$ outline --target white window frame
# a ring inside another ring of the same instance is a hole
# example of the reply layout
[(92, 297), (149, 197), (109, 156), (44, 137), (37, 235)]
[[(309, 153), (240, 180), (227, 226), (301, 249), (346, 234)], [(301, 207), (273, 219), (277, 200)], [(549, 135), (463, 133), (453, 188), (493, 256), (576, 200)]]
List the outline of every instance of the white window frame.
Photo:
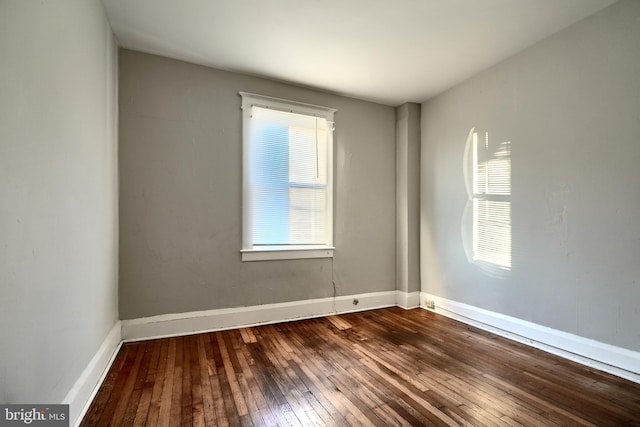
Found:
[[(243, 261), (281, 260), (292, 259), (319, 258), (332, 258), (334, 253), (333, 238), (333, 128), (335, 109), (244, 92), (240, 92), (242, 99), (243, 143), (243, 239), (241, 253)], [(257, 106), (287, 112), (325, 118), (328, 124), (327, 141), (327, 229), (328, 236), (326, 244), (316, 245), (257, 246), (251, 241), (252, 231), (251, 205), (252, 201), (248, 187), (249, 183), (249, 170), (250, 160), (249, 147), (251, 110), (253, 106)]]

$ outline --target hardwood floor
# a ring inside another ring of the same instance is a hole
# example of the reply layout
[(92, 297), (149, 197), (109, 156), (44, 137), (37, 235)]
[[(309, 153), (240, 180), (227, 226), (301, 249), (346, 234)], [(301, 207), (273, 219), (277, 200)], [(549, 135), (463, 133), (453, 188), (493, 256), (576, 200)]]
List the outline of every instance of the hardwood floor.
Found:
[(296, 426), (300, 425), (369, 426), (410, 425), (461, 426), (574, 426), (640, 426), (640, 385), (594, 370), (420, 309), (391, 308), (281, 324), (124, 344), (81, 425), (186, 426)]

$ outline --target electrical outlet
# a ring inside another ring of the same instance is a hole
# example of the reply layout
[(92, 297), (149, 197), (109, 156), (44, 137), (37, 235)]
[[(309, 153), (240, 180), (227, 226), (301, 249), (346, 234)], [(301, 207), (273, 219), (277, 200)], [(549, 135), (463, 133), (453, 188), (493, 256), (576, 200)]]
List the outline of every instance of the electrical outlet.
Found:
[(425, 300), (425, 304), (426, 308), (431, 309), (435, 309), (435, 301), (426, 299), (428, 300)]
[(359, 301), (358, 299), (353, 299), (353, 305), (358, 305)]

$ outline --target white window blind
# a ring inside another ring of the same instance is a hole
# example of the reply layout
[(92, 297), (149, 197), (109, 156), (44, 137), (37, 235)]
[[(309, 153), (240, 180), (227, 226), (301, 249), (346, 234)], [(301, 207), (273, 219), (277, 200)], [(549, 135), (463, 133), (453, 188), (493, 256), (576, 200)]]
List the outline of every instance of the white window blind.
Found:
[(511, 252), (512, 239), (511, 230), (511, 203), (509, 199), (511, 192), (511, 161), (510, 142), (501, 142), (497, 148), (489, 146), (489, 134), (485, 133), (483, 143), (479, 144), (478, 133), (474, 131), (473, 136), (473, 240), (473, 260), (485, 262), (506, 270), (510, 270), (512, 265)]
[[(332, 146), (333, 114), (335, 110), (249, 94), (243, 94), (244, 195), (243, 200), (243, 252), (306, 251), (305, 255), (295, 254), (293, 258), (325, 256), (332, 254), (326, 251), (313, 252), (314, 249), (332, 249)], [(273, 259), (272, 255), (267, 255), (258, 259)], [(251, 260), (256, 259), (255, 254), (249, 256)]]
[(511, 207), (510, 202), (498, 201), (482, 198), (474, 198), (473, 203), (474, 231), (473, 247), (474, 259), (481, 261), (485, 261), (507, 269), (511, 269)]

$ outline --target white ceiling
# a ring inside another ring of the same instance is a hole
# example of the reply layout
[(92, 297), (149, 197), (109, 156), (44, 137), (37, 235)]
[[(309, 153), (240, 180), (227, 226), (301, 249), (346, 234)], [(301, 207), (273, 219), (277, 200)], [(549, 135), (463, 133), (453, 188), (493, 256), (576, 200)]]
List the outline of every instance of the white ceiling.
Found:
[(103, 0), (113, 31), (122, 47), (184, 60), (226, 70), (261, 76), (394, 106), (407, 102), (421, 102), (435, 95), (546, 37), (615, 2), (614, 0), (201, 0)]

